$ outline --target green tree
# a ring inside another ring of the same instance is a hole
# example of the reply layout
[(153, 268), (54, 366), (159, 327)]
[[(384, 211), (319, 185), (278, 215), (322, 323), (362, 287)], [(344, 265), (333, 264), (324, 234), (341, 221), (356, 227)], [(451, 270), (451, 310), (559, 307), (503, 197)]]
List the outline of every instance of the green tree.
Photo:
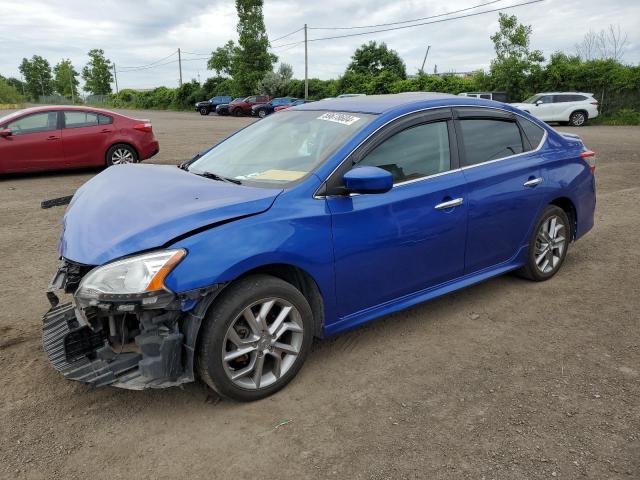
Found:
[(268, 52), (269, 43), (265, 27), (263, 13), (263, 0), (236, 0), (236, 7), (239, 19), (237, 29), (239, 39), (236, 60), (233, 64), (234, 79), (238, 84), (239, 88), (247, 94), (253, 93), (267, 72), (271, 72), (273, 65), (277, 60), (276, 56)]
[(282, 62), (279, 67), (277, 72), (268, 72), (261, 81), (259, 87), (261, 93), (264, 93), (273, 97), (286, 95), (288, 87), (293, 75), (293, 71), (291, 65)]
[(78, 96), (78, 88), (79, 82), (77, 78), (78, 74), (69, 59), (63, 59), (53, 68), (55, 90), (61, 95), (67, 97)]
[(39, 55), (35, 55), (29, 60), (24, 57), (19, 67), (19, 69), (25, 80), (25, 89), (30, 98), (35, 99), (41, 96), (51, 95), (54, 90), (51, 68), (49, 62)]
[(384, 42), (378, 44), (375, 40), (364, 44), (355, 51), (347, 68), (347, 72), (376, 76), (383, 72), (389, 72), (399, 79), (406, 79), (406, 67), (404, 62), (396, 51), (389, 49)]
[(233, 41), (234, 40), (229, 40), (224, 46), (220, 47), (213, 51), (207, 63), (207, 68), (214, 71), (219, 75), (226, 75), (233, 77), (236, 71), (236, 66), (238, 61), (239, 49)]
[(82, 77), (85, 83), (84, 90), (96, 95), (105, 95), (112, 92), (111, 85), (113, 78), (111, 71), (112, 65), (111, 61), (105, 58), (103, 49), (93, 49), (88, 52), (90, 58), (89, 63), (82, 69)]
[(516, 16), (499, 13), (499, 31), (490, 37), (494, 44), (496, 57), (491, 63), (490, 71), (494, 89), (506, 91), (512, 99), (522, 99), (530, 93), (527, 87), (527, 76), (532, 75), (539, 75), (544, 59), (542, 52), (538, 50), (530, 50), (530, 39), (532, 31), (531, 26), (519, 24)]

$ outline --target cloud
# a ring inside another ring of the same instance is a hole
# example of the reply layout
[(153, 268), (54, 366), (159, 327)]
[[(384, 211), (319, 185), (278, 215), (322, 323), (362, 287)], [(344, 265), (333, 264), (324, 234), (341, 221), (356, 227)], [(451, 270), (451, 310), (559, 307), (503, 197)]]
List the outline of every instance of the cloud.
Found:
[[(142, 2), (115, 0), (100, 2), (79, 1), (0, 0), (0, 75), (19, 76), (18, 66), (22, 58), (38, 54), (44, 56), (53, 65), (63, 58), (70, 58), (79, 71), (87, 59), (86, 53), (92, 48), (102, 48), (119, 69), (118, 79), (120, 87), (146, 88), (178, 85), (177, 62), (137, 71), (125, 68), (148, 64), (173, 53), (180, 47), (183, 52), (183, 79), (206, 78), (213, 73), (206, 70), (206, 55), (229, 39), (237, 39), (235, 2), (220, 0), (158, 0)], [(309, 43), (309, 72), (311, 77), (334, 78), (343, 72), (355, 48), (370, 40), (384, 41), (402, 56), (410, 73), (415, 72), (422, 62), (427, 45), (431, 45), (426, 70), (431, 72), (436, 64), (439, 71), (470, 71), (488, 66), (493, 54), (493, 46), (489, 37), (497, 28), (497, 12), (486, 15), (382, 33)], [(630, 37), (625, 59), (629, 63), (640, 62), (640, 31), (636, 28), (640, 14), (640, 2), (625, 0), (609, 0), (605, 9), (601, 0), (547, 0), (540, 3), (505, 11), (517, 15), (520, 21), (533, 27), (532, 48), (542, 49), (547, 57), (555, 51), (573, 52), (576, 44), (589, 29), (600, 30), (610, 24), (618, 24)], [(338, 27), (380, 24), (444, 13), (483, 3), (488, 0), (403, 0), (392, 2), (385, 0), (325, 0), (318, 2), (283, 0), (266, 0), (264, 8), (266, 26), (270, 38), (276, 38), (298, 29), (306, 23), (311, 27)], [(303, 44), (274, 49), (280, 60), (291, 64), (298, 79), (304, 76), (304, 51)], [(309, 40), (366, 30), (321, 30), (309, 29)], [(280, 45), (303, 40), (301, 31), (273, 44)], [(519, 3), (519, 0), (503, 0), (484, 9)]]

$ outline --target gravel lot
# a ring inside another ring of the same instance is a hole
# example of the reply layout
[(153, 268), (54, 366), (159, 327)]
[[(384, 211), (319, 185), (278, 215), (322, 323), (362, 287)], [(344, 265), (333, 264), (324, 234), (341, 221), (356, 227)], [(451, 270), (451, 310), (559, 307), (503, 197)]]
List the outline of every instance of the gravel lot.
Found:
[[(413, 478), (530, 479), (545, 478), (640, 479), (640, 281), (640, 127), (587, 127), (575, 130), (598, 155), (598, 203), (595, 228), (570, 249), (564, 268), (552, 281), (536, 284), (507, 275), (391, 316), (335, 338), (318, 342), (298, 378), (277, 395), (251, 405), (215, 401), (200, 384), (162, 391), (133, 392), (109, 388), (94, 390), (65, 380), (50, 367), (40, 345), (40, 316), (49, 308), (44, 292), (57, 264), (56, 244), (64, 208), (40, 209), (41, 200), (70, 194), (97, 171), (0, 178), (0, 303), (0, 478), (254, 478)], [(152, 120), (162, 151), (149, 162), (175, 164), (246, 124), (251, 120), (183, 113), (146, 111), (127, 114)]]

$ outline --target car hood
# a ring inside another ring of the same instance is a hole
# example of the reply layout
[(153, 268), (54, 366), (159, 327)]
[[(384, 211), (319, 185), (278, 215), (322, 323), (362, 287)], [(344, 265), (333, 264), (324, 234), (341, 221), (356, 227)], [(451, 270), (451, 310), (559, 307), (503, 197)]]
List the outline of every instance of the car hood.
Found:
[(100, 265), (122, 256), (164, 246), (180, 236), (238, 218), (257, 214), (268, 210), (282, 190), (258, 188), (232, 184), (205, 178), (182, 170), (174, 166), (131, 164), (110, 167), (83, 185), (75, 194), (63, 218), (63, 227), (58, 250), (62, 256), (75, 262), (90, 265)]

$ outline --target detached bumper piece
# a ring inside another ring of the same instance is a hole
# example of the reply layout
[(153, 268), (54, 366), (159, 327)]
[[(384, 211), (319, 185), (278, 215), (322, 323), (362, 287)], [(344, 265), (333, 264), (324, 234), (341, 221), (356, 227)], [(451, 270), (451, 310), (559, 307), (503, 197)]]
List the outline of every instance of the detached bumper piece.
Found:
[(43, 316), (43, 343), (44, 349), (52, 364), (65, 378), (82, 382), (95, 387), (110, 385), (128, 389), (141, 390), (147, 388), (162, 388), (181, 384), (194, 379), (191, 374), (185, 374), (182, 362), (182, 354), (183, 334), (172, 332), (159, 333), (161, 329), (145, 329), (134, 338), (139, 351), (119, 351), (110, 345), (105, 330), (95, 330), (79, 322), (72, 304), (68, 303), (53, 308)]

